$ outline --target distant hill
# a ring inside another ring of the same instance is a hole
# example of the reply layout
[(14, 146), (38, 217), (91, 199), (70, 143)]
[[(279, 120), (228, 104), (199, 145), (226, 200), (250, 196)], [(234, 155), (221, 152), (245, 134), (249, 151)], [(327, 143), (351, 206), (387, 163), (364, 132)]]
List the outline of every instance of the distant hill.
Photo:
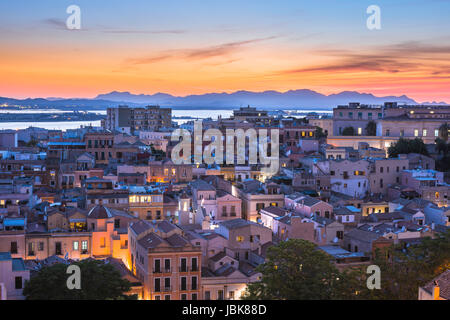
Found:
[(96, 97), (96, 99), (120, 102), (126, 101), (136, 103), (157, 104), (163, 106), (207, 106), (219, 108), (226, 108), (244, 106), (248, 105), (272, 109), (287, 108), (285, 109), (304, 108), (308, 108), (331, 109), (337, 105), (352, 102), (360, 102), (366, 104), (382, 104), (387, 101), (411, 104), (418, 104), (414, 100), (404, 95), (399, 97), (395, 96), (377, 97), (371, 94), (355, 92), (356, 91), (345, 91), (338, 94), (324, 95), (314, 91), (306, 89), (300, 90), (293, 90), (282, 93), (275, 91), (254, 92), (248, 91), (239, 91), (231, 93), (214, 93), (199, 95), (191, 95), (183, 97), (172, 96), (168, 94), (160, 93), (152, 95), (135, 95), (128, 92), (119, 92), (115, 91), (107, 94), (102, 94)]
[[(330, 110), (336, 106), (356, 102), (379, 105), (385, 102), (396, 102), (406, 104), (419, 104), (405, 95), (399, 96), (386, 96), (378, 97), (368, 93), (361, 93), (354, 91), (346, 91), (336, 94), (325, 95), (308, 89), (301, 89), (284, 92), (272, 91), (257, 92), (245, 91), (238, 91), (231, 93), (212, 93), (199, 95), (175, 96), (164, 93), (158, 93), (151, 95), (114, 91), (109, 93), (99, 95), (93, 99), (76, 98), (70, 99), (49, 98), (45, 99), (41, 98), (20, 100), (0, 96), (0, 104), (53, 108), (66, 109), (72, 109), (76, 108), (80, 110), (92, 109), (103, 110), (109, 107), (124, 104), (131, 106), (140, 106), (152, 104), (177, 109), (195, 108), (200, 109), (232, 109), (242, 106), (250, 105), (271, 110), (286, 109), (315, 109)], [(443, 102), (433, 102), (429, 104), (446, 104)]]

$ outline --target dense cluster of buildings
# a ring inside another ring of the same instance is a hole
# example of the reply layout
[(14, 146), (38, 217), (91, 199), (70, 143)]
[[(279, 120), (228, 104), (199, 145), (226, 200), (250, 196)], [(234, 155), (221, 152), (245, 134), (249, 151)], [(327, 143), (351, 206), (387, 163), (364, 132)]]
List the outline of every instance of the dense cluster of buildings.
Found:
[[(313, 242), (339, 266), (369, 264), (375, 250), (394, 244), (410, 245), (450, 228), (449, 177), (435, 168), (438, 155), (402, 154), (394, 158), (387, 158), (386, 148), (400, 138), (420, 138), (431, 147), (442, 125), (450, 121), (450, 106), (403, 106), (387, 103), (382, 106), (351, 105), (335, 107), (332, 118), (312, 114), (304, 118), (272, 116), (266, 111), (248, 107), (235, 111), (233, 117), (203, 120), (203, 131), (213, 127), (224, 133), (229, 129), (256, 129), (279, 130), (280, 155), (278, 173), (271, 175), (265, 174), (260, 163), (229, 164), (175, 163), (170, 157), (175, 144), (170, 133), (178, 127), (193, 131), (193, 122), (178, 125), (171, 120), (171, 110), (152, 106), (141, 108), (118, 107), (108, 109), (102, 127), (83, 127), (76, 130), (61, 131), (30, 128), (24, 130), (0, 132), (0, 299), (20, 299), (25, 282), (46, 265), (90, 258), (113, 262), (133, 284), (133, 292), (141, 299), (164, 300), (232, 300), (240, 298), (248, 284), (262, 279), (256, 268), (263, 262), (270, 247), (288, 239), (303, 239)], [(421, 288), (421, 297), (434, 296), (432, 285)], [(375, 134), (370, 135), (365, 131), (370, 120), (376, 123)], [(353, 127), (355, 136), (343, 136), (343, 129)], [(319, 137), (318, 128), (327, 135)]]

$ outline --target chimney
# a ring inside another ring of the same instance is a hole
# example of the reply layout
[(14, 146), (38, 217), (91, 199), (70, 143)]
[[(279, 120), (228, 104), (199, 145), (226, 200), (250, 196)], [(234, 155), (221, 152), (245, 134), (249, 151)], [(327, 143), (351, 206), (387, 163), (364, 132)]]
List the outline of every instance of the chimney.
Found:
[(434, 281), (433, 294), (433, 300), (437, 300), (441, 299), (439, 298), (440, 294), (440, 288), (437, 282), (438, 281)]

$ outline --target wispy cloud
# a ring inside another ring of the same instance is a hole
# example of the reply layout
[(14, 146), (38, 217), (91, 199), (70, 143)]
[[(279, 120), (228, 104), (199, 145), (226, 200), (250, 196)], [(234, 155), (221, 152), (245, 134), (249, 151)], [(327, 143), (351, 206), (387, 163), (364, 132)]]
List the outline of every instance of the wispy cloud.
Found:
[(368, 51), (358, 52), (360, 51), (345, 50), (323, 49), (315, 50), (313, 54), (325, 56), (329, 62), (317, 65), (298, 67), (279, 71), (277, 74), (314, 73), (338, 72), (342, 73), (351, 72), (384, 72), (391, 73), (419, 71), (433, 75), (436, 74), (447, 73), (450, 69), (450, 46), (444, 45), (430, 45), (419, 42), (406, 42), (396, 44), (376, 47)]
[(199, 60), (208, 59), (218, 57), (226, 57), (242, 49), (242, 47), (259, 42), (266, 41), (276, 38), (275, 35), (271, 37), (261, 38), (242, 41), (233, 42), (202, 48), (188, 49), (184, 49), (167, 51), (161, 54), (152, 56), (132, 58), (126, 59), (125, 63), (133, 65), (141, 65), (154, 63), (170, 59)]
[(187, 33), (187, 30), (102, 30), (101, 32), (105, 33), (116, 34), (182, 34)]
[(56, 18), (48, 18), (48, 19), (41, 20), (43, 24), (51, 27), (55, 27), (58, 29), (67, 29), (66, 24), (66, 23), (64, 20)]

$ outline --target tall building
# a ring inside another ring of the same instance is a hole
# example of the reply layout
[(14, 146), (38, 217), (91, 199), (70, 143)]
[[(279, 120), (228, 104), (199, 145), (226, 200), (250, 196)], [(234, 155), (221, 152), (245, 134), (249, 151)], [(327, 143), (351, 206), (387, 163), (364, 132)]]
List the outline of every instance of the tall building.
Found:
[(172, 109), (168, 108), (161, 108), (158, 106), (151, 106), (136, 108), (130, 108), (127, 106), (120, 106), (116, 108), (107, 108), (107, 115), (105, 123), (105, 129), (112, 131), (117, 131), (130, 134), (134, 134), (140, 131), (157, 131), (163, 128), (171, 127), (172, 115)]
[(129, 257), (132, 272), (141, 280), (144, 285), (143, 299), (149, 300), (196, 300), (200, 299), (201, 277), (201, 247), (192, 245), (185, 236), (183, 230), (167, 221), (152, 222), (141, 220), (129, 226), (128, 232), (130, 243)]

